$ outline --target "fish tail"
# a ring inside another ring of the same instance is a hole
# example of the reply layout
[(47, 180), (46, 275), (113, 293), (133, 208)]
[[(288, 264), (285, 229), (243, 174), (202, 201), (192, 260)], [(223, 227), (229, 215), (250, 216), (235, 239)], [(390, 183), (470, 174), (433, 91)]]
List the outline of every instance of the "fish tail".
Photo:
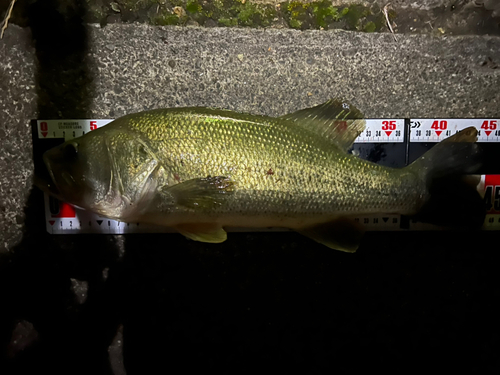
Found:
[(477, 130), (472, 126), (439, 143), (409, 166), (425, 183), (426, 191), (419, 212), (412, 217), (416, 220), (442, 226), (456, 228), (479, 228), (483, 225), (486, 212), (484, 202), (477, 189), (479, 181), (479, 176), (470, 176), (482, 166), (482, 152), (477, 142)]

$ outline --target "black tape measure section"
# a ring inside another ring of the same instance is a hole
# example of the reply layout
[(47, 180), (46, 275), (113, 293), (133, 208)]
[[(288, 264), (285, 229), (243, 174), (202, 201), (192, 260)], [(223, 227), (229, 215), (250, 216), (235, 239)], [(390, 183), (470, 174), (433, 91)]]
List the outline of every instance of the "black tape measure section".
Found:
[(365, 160), (388, 167), (397, 168), (401, 168), (405, 166), (405, 162), (406, 148), (405, 143), (355, 143), (350, 152)]
[[(500, 174), (500, 143), (477, 142), (480, 146), (483, 153), (483, 164), (481, 168), (475, 173), (477, 174), (485, 175), (492, 174)], [(411, 163), (420, 157), (426, 152), (432, 148), (436, 143), (411, 142), (409, 145), (408, 161)]]
[(40, 139), (38, 136), (38, 127), (37, 120), (31, 120), (32, 135), (33, 149), (33, 157), (35, 174), (45, 168), (43, 164), (43, 160), (42, 157), (44, 152), (65, 142), (63, 138), (52, 138)]

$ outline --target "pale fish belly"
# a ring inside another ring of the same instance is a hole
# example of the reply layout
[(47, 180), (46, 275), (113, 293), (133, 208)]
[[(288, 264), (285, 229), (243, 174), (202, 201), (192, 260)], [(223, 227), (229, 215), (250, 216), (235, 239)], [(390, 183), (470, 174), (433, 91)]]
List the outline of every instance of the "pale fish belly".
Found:
[[(415, 175), (403, 170), (385, 168), (368, 163), (363, 167), (372, 169), (367, 175), (362, 167), (361, 174), (353, 172), (356, 168), (346, 168), (344, 172), (337, 173), (338, 178), (328, 181), (332, 188), (327, 191), (321, 188), (315, 189), (308, 187), (301, 191), (278, 183), (279, 176), (272, 175), (266, 176), (266, 183), (260, 185), (267, 188), (255, 189), (238, 188), (219, 205), (213, 208), (200, 210), (176, 206), (164, 209), (154, 203), (141, 216), (139, 220), (161, 225), (174, 226), (180, 223), (216, 223), (226, 227), (285, 227), (294, 229), (343, 218), (348, 218), (363, 214), (380, 213), (390, 214), (394, 213), (410, 215), (416, 212), (423, 198), (425, 188)], [(311, 181), (307, 174), (301, 174), (304, 180)]]

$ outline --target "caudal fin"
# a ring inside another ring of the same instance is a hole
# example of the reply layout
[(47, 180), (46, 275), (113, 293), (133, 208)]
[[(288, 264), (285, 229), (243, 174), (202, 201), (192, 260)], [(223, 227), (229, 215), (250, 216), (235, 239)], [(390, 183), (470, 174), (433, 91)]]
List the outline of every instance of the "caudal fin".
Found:
[(477, 129), (470, 127), (439, 143), (408, 167), (415, 170), (426, 183), (427, 193), (420, 211), (413, 217), (417, 220), (443, 226), (458, 228), (478, 228), (482, 226), (486, 214), (483, 200), (476, 188), (480, 180), (469, 175), (475, 173), (480, 167), (482, 163), (482, 154), (479, 145), (475, 143), (477, 139)]

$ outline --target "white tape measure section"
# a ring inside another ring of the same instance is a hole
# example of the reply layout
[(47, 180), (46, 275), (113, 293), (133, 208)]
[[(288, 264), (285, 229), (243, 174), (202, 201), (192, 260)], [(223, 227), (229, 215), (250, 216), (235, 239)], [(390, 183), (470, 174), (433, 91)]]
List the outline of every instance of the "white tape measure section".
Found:
[(106, 218), (85, 210), (77, 208), (65, 203), (54, 200), (50, 202), (50, 197), (45, 192), (45, 206), (46, 228), (48, 233), (53, 234), (78, 234), (82, 233), (103, 234), (145, 233), (169, 233), (176, 232), (171, 228), (141, 223), (126, 223)]
[(55, 138), (62, 138), (66, 141), (83, 135), (89, 132), (105, 125), (112, 121), (112, 119), (84, 120), (37, 120), (38, 136), (40, 139)]
[(410, 119), (410, 142), (439, 142), (455, 134), (459, 131), (471, 126), (475, 127), (478, 131), (478, 142), (500, 142), (500, 119)]
[[(113, 119), (104, 119), (92, 120), (37, 120), (38, 130), (38, 135), (40, 139), (51, 138), (63, 138), (67, 140), (81, 136), (90, 131), (101, 127), (113, 121)], [(366, 129), (356, 138), (355, 142), (360, 143), (400, 143), (404, 142), (404, 119), (366, 119)]]
[(404, 142), (404, 127), (405, 119), (366, 119), (366, 128), (355, 140), (356, 143), (400, 143)]

